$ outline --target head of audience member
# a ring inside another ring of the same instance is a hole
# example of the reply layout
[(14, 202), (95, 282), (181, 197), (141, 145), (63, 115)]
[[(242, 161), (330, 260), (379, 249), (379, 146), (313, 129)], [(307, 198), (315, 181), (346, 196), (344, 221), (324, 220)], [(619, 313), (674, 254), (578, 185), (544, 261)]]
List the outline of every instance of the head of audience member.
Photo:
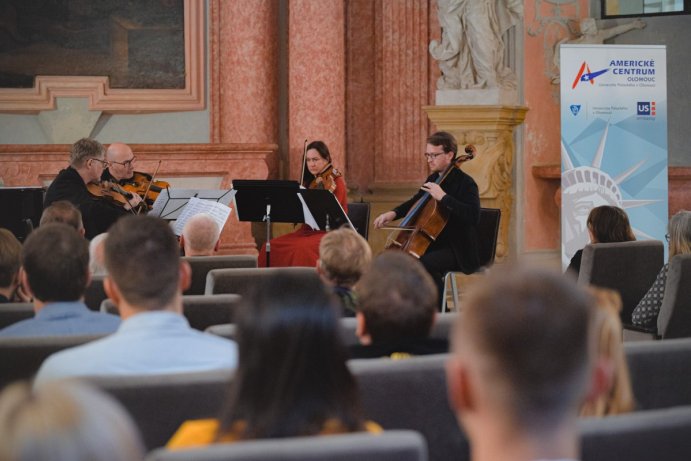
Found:
[(590, 236), (591, 243), (605, 243), (635, 241), (636, 239), (629, 222), (629, 218), (624, 210), (616, 206), (604, 205), (593, 208), (590, 212), (587, 219), (587, 226)]
[(21, 256), (22, 246), (13, 233), (6, 229), (0, 227), (0, 295), (4, 296), (10, 303), (19, 284), (19, 271), (21, 264)]
[(354, 230), (350, 228), (345, 227), (327, 233), (320, 241), (319, 252), (319, 257), (317, 268), (324, 281), (333, 285), (350, 288), (354, 286), (370, 263), (372, 255), (368, 242)]
[(356, 333), (363, 345), (389, 343), (404, 339), (416, 339), (428, 337), (436, 316), (437, 306), (437, 289), (432, 278), (419, 261), (405, 252), (397, 251), (386, 251), (375, 258), (356, 286), (358, 298), (357, 328)]
[(355, 380), (346, 365), (347, 353), (341, 338), (334, 301), (317, 275), (307, 277), (279, 272), (268, 279), (266, 284), (256, 290), (245, 300), (236, 320), (239, 355), (239, 365), (234, 375), (231, 392), (220, 421), (219, 441), (229, 437), (243, 439), (272, 438), (313, 435), (326, 432), (349, 432), (362, 430), (358, 393)]
[(185, 256), (211, 256), (218, 250), (220, 242), (220, 234), (221, 230), (213, 217), (206, 213), (199, 213), (189, 218), (185, 224), (180, 239), (180, 246), (183, 248)]
[(7, 461), (134, 461), (143, 459), (143, 446), (133, 421), (124, 409), (111, 397), (80, 382), (63, 381), (33, 389), (28, 382), (17, 382), (6, 387), (0, 396), (0, 459)]
[(89, 243), (89, 253), (90, 257), (89, 262), (89, 268), (92, 276), (98, 276), (107, 275), (107, 271), (105, 265), (105, 241), (108, 235), (107, 233), (102, 233), (95, 236)]
[(112, 177), (118, 181), (132, 178), (134, 174), (134, 165), (136, 158), (131, 149), (127, 144), (117, 142), (109, 145), (108, 149), (106, 151), (105, 158), (109, 164), (108, 169)]
[(86, 184), (93, 182), (99, 182), (104, 169), (108, 167), (108, 163), (105, 159), (105, 147), (99, 142), (90, 138), (82, 138), (72, 145), (70, 153), (70, 166), (78, 172)]
[(631, 412), (634, 408), (634, 398), (622, 341), (622, 326), (620, 316), (622, 305), (621, 297), (617, 291), (603, 288), (590, 287), (589, 291), (594, 297), (597, 308), (594, 314), (594, 320), (592, 326), (594, 330), (592, 337), (595, 343), (595, 348), (600, 359), (610, 364), (612, 372), (609, 389), (605, 390), (602, 394), (586, 401), (582, 406), (580, 412), (580, 416), (604, 416)]
[(35, 306), (39, 310), (47, 303), (76, 301), (82, 298), (90, 280), (88, 244), (72, 227), (62, 223), (52, 223), (41, 226), (32, 232), (25, 242), (22, 251), (22, 284), (29, 293), (33, 295)]
[(190, 286), (191, 272), (188, 262), (180, 260), (178, 242), (169, 225), (164, 220), (142, 215), (131, 215), (119, 219), (109, 230), (105, 245), (105, 264), (108, 274), (104, 281), (104, 288), (108, 296), (117, 305), (121, 318), (125, 319), (140, 312), (166, 310), (182, 313), (182, 292)]
[(78, 231), (83, 237), (85, 234), (81, 211), (69, 201), (62, 200), (54, 202), (49, 206), (43, 210), (39, 224), (39, 227), (49, 223), (63, 223), (68, 225)]
[(591, 327), (595, 308), (591, 296), (571, 279), (545, 270), (518, 266), (495, 269), (471, 288), (465, 296), (463, 307), (452, 334), (452, 357), (447, 363), (447, 377), (450, 403), (470, 439), (473, 460), (508, 459), (508, 454), (514, 460), (578, 458), (578, 434), (576, 420), (580, 406), (586, 397), (601, 392), (606, 383), (606, 369), (595, 360), (591, 337)]
[(682, 210), (673, 215), (668, 224), (669, 248), (669, 258), (681, 254), (691, 254), (691, 212)]

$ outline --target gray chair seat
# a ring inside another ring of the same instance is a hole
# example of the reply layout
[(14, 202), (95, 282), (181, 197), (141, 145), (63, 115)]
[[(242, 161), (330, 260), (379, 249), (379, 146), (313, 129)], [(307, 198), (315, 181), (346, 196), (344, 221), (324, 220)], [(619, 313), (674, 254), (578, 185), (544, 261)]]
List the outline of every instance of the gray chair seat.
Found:
[(205, 294), (215, 294), (232, 293), (244, 296), (249, 294), (253, 290), (255, 286), (264, 284), (268, 277), (278, 272), (289, 272), (305, 275), (309, 277), (315, 274), (315, 268), (307, 267), (286, 267), (272, 268), (243, 268), (215, 269), (208, 272), (206, 283)]
[(356, 433), (340, 435), (257, 440), (227, 444), (217, 444), (202, 448), (179, 451), (156, 450), (147, 457), (147, 461), (311, 461), (427, 461), (427, 451), (424, 439), (418, 434), (412, 431), (386, 431), (380, 434)]
[(33, 318), (34, 314), (33, 303), (7, 303), (3, 304), (0, 304), (0, 330), (8, 326), (25, 319)]
[(209, 271), (214, 269), (229, 268), (257, 268), (257, 255), (219, 255), (217, 256), (203, 256), (183, 257), (182, 259), (186, 261), (190, 264), (192, 272), (192, 278), (190, 287), (182, 294), (186, 295), (203, 295), (206, 284), (206, 278)]

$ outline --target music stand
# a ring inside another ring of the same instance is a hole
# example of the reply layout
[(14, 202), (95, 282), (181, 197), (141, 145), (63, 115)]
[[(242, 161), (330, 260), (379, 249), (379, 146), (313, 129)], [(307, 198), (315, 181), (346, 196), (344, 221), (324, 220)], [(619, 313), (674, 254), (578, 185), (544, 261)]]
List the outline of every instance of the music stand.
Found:
[(304, 189), (299, 191), (303, 198), (309, 210), (320, 229), (327, 231), (338, 228), (347, 223), (352, 229), (355, 229), (336, 197), (330, 191), (322, 189)]
[(267, 222), (266, 241), (266, 257), (267, 267), (270, 267), (270, 258), (271, 222), (300, 223), (304, 222), (304, 216), (301, 202), (298, 198), (299, 184), (295, 181), (271, 180), (233, 180), (233, 187), (236, 192), (234, 199), (235, 207), (239, 221), (262, 222)]
[(152, 216), (161, 218), (170, 221), (176, 220), (191, 198), (194, 197), (201, 199), (214, 201), (229, 206), (234, 194), (233, 190), (217, 189), (172, 189), (166, 188), (161, 191), (148, 214)]

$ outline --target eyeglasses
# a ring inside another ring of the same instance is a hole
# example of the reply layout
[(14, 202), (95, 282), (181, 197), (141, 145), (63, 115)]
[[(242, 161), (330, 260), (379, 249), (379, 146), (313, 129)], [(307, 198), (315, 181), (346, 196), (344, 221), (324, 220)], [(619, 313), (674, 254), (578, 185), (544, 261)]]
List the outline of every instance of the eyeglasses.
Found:
[(440, 153), (424, 153), (424, 157), (425, 156), (427, 160), (435, 160), (438, 156), (447, 154), (446, 152), (442, 152)]
[(92, 157), (91, 156), (90, 160), (94, 160), (101, 163), (101, 165), (102, 169), (106, 169), (109, 165), (109, 162), (96, 158)]
[(122, 162), (111, 161), (110, 163), (115, 164), (121, 165), (126, 168), (128, 168), (132, 166), (133, 162), (135, 162), (136, 158), (136, 156), (133, 156), (132, 158), (126, 161)]
[(670, 236), (669, 234), (665, 234), (665, 238), (668, 243), (670, 240)]

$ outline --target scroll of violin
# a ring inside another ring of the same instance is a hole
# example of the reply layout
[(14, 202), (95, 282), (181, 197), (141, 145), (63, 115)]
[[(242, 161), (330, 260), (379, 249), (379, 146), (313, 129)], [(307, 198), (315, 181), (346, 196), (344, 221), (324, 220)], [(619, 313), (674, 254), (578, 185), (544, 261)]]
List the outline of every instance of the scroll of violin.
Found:
[[(425, 192), (411, 208), (407, 214), (402, 220), (397, 230), (388, 238), (386, 248), (393, 248), (405, 251), (418, 258), (423, 255), (431, 243), (434, 242), (446, 225), (449, 219), (448, 212), (440, 205), (438, 201), (432, 198), (429, 192)], [(465, 148), (465, 155), (459, 155), (439, 176), (435, 183), (442, 186), (449, 173), (461, 163), (473, 159), (476, 153), (475, 147), (468, 144)]]

